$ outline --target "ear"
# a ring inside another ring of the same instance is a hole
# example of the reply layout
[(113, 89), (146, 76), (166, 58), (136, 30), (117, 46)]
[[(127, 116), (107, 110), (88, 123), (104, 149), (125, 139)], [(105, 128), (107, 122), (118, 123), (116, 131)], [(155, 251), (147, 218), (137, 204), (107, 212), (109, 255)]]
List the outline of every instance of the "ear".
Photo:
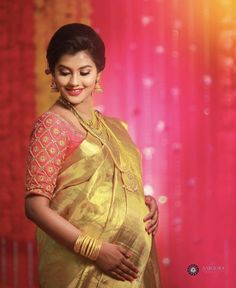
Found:
[(100, 72), (98, 72), (97, 77), (97, 81), (98, 83), (101, 77), (101, 72), (102, 74), (101, 70)]
[(51, 74), (51, 72), (49, 68), (47, 67), (45, 70), (45, 74), (47, 75)]

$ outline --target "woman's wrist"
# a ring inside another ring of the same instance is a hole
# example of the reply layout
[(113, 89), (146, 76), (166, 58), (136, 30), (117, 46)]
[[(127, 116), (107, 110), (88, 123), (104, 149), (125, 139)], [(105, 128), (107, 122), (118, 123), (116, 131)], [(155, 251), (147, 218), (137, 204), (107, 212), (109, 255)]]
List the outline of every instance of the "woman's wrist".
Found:
[(97, 257), (98, 258), (100, 250), (103, 242), (95, 238), (89, 236), (85, 234), (81, 233), (76, 240), (73, 248), (74, 252), (83, 256), (93, 261), (96, 261)]

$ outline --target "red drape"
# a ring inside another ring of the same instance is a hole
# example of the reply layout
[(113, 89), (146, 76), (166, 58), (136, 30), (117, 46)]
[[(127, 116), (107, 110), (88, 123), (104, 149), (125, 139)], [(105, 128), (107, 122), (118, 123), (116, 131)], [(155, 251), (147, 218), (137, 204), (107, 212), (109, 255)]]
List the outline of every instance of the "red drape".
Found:
[(22, 194), (24, 187), (25, 163), (25, 154), (28, 143), (29, 133), (32, 126), (32, 120), (35, 116), (35, 101), (34, 96), (35, 92), (34, 83), (34, 51), (33, 38), (34, 34), (33, 17), (33, 5), (32, 1), (25, 1), (3, 1), (0, 7), (0, 17), (2, 22), (0, 35), (1, 51), (1, 71), (0, 75), (1, 91), (1, 128), (0, 132), (1, 142), (0, 156), (1, 162), (1, 208), (0, 212), (1, 224), (1, 235), (6, 235), (13, 239), (26, 239), (28, 235), (32, 239), (32, 230), (23, 216), (23, 199)]

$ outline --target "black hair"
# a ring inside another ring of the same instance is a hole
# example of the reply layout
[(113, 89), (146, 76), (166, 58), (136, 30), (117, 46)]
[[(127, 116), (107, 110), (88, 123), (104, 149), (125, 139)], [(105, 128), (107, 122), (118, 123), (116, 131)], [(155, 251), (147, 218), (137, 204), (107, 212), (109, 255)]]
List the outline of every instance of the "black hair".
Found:
[(105, 66), (105, 46), (103, 41), (99, 35), (89, 26), (84, 24), (78, 23), (70, 23), (72, 24), (67, 24), (61, 27), (55, 32), (50, 41), (48, 45), (46, 57), (50, 71), (53, 75), (56, 64), (59, 60), (62, 55), (66, 54), (70, 54), (72, 55), (80, 51), (87, 51), (93, 60), (95, 64), (98, 71), (99, 72), (103, 70)]

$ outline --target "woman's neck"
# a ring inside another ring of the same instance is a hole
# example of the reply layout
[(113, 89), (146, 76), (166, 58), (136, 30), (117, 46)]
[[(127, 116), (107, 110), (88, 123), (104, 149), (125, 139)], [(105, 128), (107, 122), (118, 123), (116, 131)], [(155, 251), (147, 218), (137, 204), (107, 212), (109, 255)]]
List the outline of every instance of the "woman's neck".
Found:
[(78, 104), (74, 105), (75, 110), (76, 109), (78, 113), (83, 119), (87, 120), (91, 120), (93, 119), (94, 103), (92, 95), (88, 97), (85, 100)]

